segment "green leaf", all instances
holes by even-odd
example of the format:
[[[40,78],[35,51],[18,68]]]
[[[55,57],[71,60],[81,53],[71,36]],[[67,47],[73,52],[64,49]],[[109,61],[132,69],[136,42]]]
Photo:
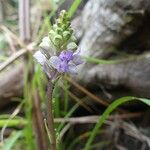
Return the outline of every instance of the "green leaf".
[[[100,118],[99,116],[99,119],[91,133],[91,134],[85,146],[84,150],[89,150],[92,142],[93,142],[94,139],[96,135],[99,130],[99,128],[103,125],[105,121],[109,116],[112,111],[113,111],[119,106],[124,103],[134,100],[138,100],[143,102],[148,105],[150,105],[150,100],[142,98],[139,98],[131,96],[126,96],[128,97],[123,97],[116,100],[108,106],[108,107],[104,112]]]
[[[17,131],[19,132],[13,132],[9,138],[5,141],[4,145],[3,150],[12,150],[12,148],[16,142],[23,134],[23,132],[21,131]]]
[[[80,4],[82,0],[75,0],[71,6],[68,12],[68,16],[71,17],[72,17],[75,12]]]
[[[93,57],[87,57],[83,56],[83,60],[84,58],[87,62],[97,64],[115,64],[121,62],[121,60],[108,60],[100,59]]]
[[[139,100],[150,106],[150,100],[148,99],[143,98],[139,98]]]
[[[65,116],[64,119],[69,118],[73,113],[79,106],[79,104],[77,102],[68,112]],[[59,133],[61,131],[65,123],[62,122],[58,127],[57,130]]]

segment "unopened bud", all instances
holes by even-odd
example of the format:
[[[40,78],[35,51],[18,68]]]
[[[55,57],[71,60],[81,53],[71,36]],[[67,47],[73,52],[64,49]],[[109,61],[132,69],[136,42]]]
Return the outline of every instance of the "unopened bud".
[[[50,30],[49,35],[49,36],[53,37],[57,34],[52,30]]]
[[[57,34],[62,34],[62,29],[58,27],[56,30]]]
[[[74,50],[78,47],[77,46],[75,42],[72,42],[67,45],[67,49],[71,49]]]
[[[67,40],[69,39],[71,35],[69,31],[64,31],[63,34],[64,39]]]
[[[58,33],[53,39],[53,43],[57,46],[59,45],[62,40],[62,35],[61,37]]]

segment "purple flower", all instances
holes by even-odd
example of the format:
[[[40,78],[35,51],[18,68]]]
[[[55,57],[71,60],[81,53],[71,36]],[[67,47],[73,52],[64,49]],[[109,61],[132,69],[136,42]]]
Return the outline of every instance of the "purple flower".
[[[56,69],[59,73],[74,73],[72,74],[76,73],[76,69],[77,69],[76,67],[80,64],[84,63],[83,62],[81,59],[80,55],[78,53],[80,52],[74,52],[70,50],[65,50],[67,51],[62,51],[59,56],[52,56],[49,60],[49,65]]]
[[[62,51],[59,56],[59,58],[63,61],[67,61],[68,62],[73,59],[73,51],[69,50],[65,51]]]
[[[41,51],[37,51],[34,55],[34,56],[37,60],[43,67],[44,71],[47,73],[48,77],[55,80],[59,74],[60,73],[67,73],[76,74],[77,72],[77,66],[83,63],[82,59],[81,61],[81,56],[79,55],[79,51],[74,52],[71,50],[64,50],[66,51],[62,51],[58,56],[54,56],[50,57],[49,61]]]

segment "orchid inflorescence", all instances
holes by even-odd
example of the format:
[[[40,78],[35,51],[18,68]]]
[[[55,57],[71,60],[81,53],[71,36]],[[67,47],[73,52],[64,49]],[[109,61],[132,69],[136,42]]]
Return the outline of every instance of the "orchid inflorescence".
[[[76,74],[77,70],[77,66],[83,63],[79,54],[80,52],[76,44],[76,39],[74,35],[73,36],[73,31],[70,25],[71,23],[66,11],[64,10],[62,11],[61,11],[60,15],[55,24],[53,25],[51,30],[50,31],[48,36],[43,38],[42,41],[39,46],[40,48],[34,55],[34,56],[37,60],[43,67],[44,71],[46,72],[48,76],[51,80],[55,80],[59,75],[66,73]]]

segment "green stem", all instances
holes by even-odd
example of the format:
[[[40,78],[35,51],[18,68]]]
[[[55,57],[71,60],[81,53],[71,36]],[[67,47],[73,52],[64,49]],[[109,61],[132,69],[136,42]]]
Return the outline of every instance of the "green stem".
[[[23,126],[27,124],[27,121],[23,119],[15,119],[11,120],[5,119],[1,119],[0,122],[0,128],[1,128],[5,125],[7,125],[7,127],[14,127],[19,126]]]
[[[68,81],[66,79],[64,82],[64,112],[67,112],[68,108],[68,99],[69,101],[68,96],[68,89],[69,85],[68,87]]]
[[[54,123],[53,111],[52,107],[53,109],[52,104],[52,99],[53,87],[53,83],[50,81],[49,80],[47,91],[47,120],[48,126],[50,137],[50,144],[51,150],[56,150],[56,140],[55,136]]]

